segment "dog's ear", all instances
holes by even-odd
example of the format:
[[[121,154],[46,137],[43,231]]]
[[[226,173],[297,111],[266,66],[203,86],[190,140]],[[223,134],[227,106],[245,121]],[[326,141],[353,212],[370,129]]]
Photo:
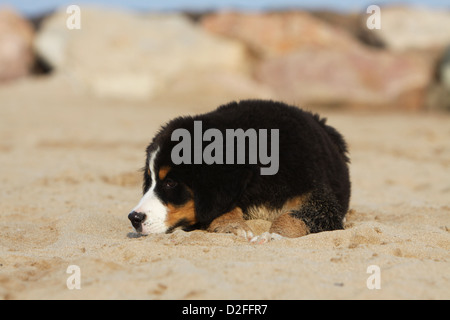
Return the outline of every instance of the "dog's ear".
[[[253,175],[252,167],[240,165],[223,165],[213,164],[202,168],[194,173],[193,185],[194,191],[194,201],[197,221],[204,226],[208,225],[217,217],[235,208]]]

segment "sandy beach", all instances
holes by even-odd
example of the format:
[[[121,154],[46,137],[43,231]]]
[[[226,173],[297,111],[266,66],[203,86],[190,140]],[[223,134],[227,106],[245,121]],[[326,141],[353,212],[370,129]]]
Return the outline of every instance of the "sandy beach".
[[[141,168],[144,164],[145,148],[161,124],[176,116],[208,111],[233,99],[251,98],[244,93],[213,92],[208,95],[175,95],[144,102],[92,98],[80,93],[67,78],[26,78],[0,87],[0,299],[450,299],[450,114],[425,112],[407,113],[320,110],[321,114],[346,137],[350,147],[352,191],[351,205],[344,230],[312,234],[301,238],[280,240],[257,246],[231,234],[215,234],[197,231],[137,237],[126,216],[141,197]],[[68,290],[67,280],[71,275],[66,272],[70,265],[79,266],[81,289]],[[368,289],[368,266],[379,266],[380,289]],[[266,221],[251,221],[250,225],[257,234],[268,229]]]

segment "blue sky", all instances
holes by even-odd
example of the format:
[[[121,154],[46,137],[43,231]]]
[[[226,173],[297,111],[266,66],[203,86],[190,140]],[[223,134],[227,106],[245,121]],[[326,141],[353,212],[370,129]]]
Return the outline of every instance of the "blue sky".
[[[102,4],[103,5],[138,10],[170,10],[189,9],[194,10],[217,9],[245,9],[249,10],[285,8],[324,8],[342,11],[364,11],[369,5],[374,4],[380,5],[387,4],[408,4],[426,7],[430,7],[450,10],[450,0],[399,0],[395,1],[377,0],[348,0],[344,1],[332,0],[318,0],[314,1],[298,0],[206,0],[153,0],[149,1],[139,0],[92,0],[92,1],[62,0],[0,0],[0,6],[6,4],[15,8],[24,14],[29,16],[52,10],[57,7],[62,7],[74,4],[82,5],[88,3]]]

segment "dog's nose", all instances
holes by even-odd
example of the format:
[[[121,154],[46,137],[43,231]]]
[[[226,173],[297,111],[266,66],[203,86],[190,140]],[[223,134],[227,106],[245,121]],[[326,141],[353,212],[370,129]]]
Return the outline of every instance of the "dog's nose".
[[[143,221],[145,220],[146,216],[145,214],[132,211],[128,216],[128,218],[131,222],[134,228],[138,229],[140,228]]]

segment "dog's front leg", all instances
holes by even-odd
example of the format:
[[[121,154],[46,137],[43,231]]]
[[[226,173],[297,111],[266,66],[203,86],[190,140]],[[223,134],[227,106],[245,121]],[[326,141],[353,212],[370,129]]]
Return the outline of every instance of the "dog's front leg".
[[[211,232],[222,233],[233,233],[238,236],[242,237],[248,240],[252,239],[254,236],[252,231],[250,227],[246,223],[243,217],[242,210],[237,207],[232,210],[224,214],[213,220],[207,229],[207,231]]]

